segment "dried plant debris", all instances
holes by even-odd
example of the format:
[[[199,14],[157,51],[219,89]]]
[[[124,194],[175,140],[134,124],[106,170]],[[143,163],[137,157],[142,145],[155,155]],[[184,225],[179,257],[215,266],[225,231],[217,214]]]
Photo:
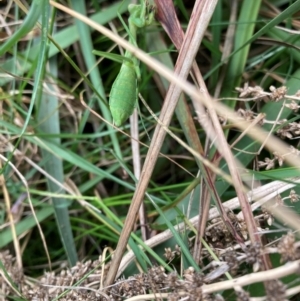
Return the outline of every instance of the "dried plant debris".
[[[276,132],[276,133],[280,138],[285,139],[285,138],[292,139],[298,138],[300,135],[300,123],[298,122],[294,122],[288,123],[287,120],[283,119],[285,120],[281,120],[277,123],[279,124],[279,128]]]
[[[61,300],[105,300],[95,291],[90,290],[92,284],[97,283],[99,284],[102,272],[102,266],[101,257],[97,260],[94,261],[78,262],[76,266],[66,270],[62,270],[57,273],[51,272],[47,272],[37,281],[31,281],[24,276],[20,277],[20,271],[14,268],[14,261],[11,256],[6,252],[2,252],[0,255],[1,260],[9,276],[19,289],[22,297],[28,300],[33,300],[37,301],[41,300],[50,300],[62,295]],[[0,286],[1,284],[0,294],[6,296],[12,296],[16,294],[9,283],[0,277]],[[75,287],[75,289],[70,289],[71,287]]]
[[[247,247],[241,248],[238,244],[219,251],[218,261],[212,260],[205,266],[201,268],[201,273],[197,272],[191,267],[185,270],[181,276],[175,271],[167,273],[162,266],[153,266],[145,273],[119,279],[110,287],[103,290],[101,285],[102,277],[106,275],[109,265],[103,265],[101,257],[94,261],[79,262],[74,267],[54,272],[47,272],[39,279],[33,279],[24,275],[16,267],[16,260],[7,251],[0,253],[0,259],[6,272],[1,271],[0,282],[0,293],[4,301],[16,297],[20,297],[25,300],[36,301],[45,301],[56,299],[66,301],[80,300],[99,301],[120,301],[133,297],[148,294],[153,294],[159,299],[160,294],[164,294],[164,299],[170,300],[213,301],[220,301],[224,300],[222,296],[213,294],[204,294],[204,288],[213,283],[219,285],[225,278],[225,273],[230,271],[231,277],[243,276],[251,270],[245,266],[252,268],[254,276],[261,265],[261,257],[268,249],[259,244],[251,244],[247,243]],[[300,259],[300,244],[296,240],[294,234],[290,232],[281,238],[274,251],[281,255],[282,263]],[[266,294],[266,300],[273,301],[286,300],[286,286],[279,280],[269,280],[265,282]],[[235,286],[236,300],[252,300],[248,293],[241,287]],[[179,255],[180,249],[176,246],[175,251],[167,250],[167,253]],[[207,255],[205,261],[210,260]],[[9,279],[16,285],[14,287]]]
[[[275,86],[270,86],[270,90],[271,92],[269,96],[270,96],[271,100],[276,101],[278,101],[286,97],[287,90],[288,89],[284,86],[277,88],[273,87]]]
[[[289,103],[285,104],[285,108],[286,107],[295,112],[296,113],[299,109],[300,106],[293,100]],[[299,96],[299,91],[297,92],[298,96],[297,94],[298,98],[300,95]]]
[[[275,155],[273,159],[271,159],[267,157],[263,160],[265,161],[258,161],[258,168],[263,168],[264,166],[265,170],[268,170],[273,169],[276,165],[276,159]],[[282,164],[280,165],[280,161],[279,163],[280,167]]]
[[[261,217],[259,215],[259,219],[263,224],[263,222],[267,222],[268,226],[271,226],[273,224],[274,220],[274,218],[272,214],[268,209],[263,206],[261,208],[262,212],[262,216]],[[261,218],[262,217],[262,220]]]
[[[24,278],[23,271],[19,271],[21,270],[17,267],[16,260],[8,251],[3,251],[5,252],[0,252],[0,260],[3,266],[6,271],[9,271],[9,275],[11,279],[14,283],[22,283]],[[1,281],[1,277],[0,279]]]
[[[232,250],[228,252],[224,254],[223,254],[221,258],[223,259],[223,261],[227,263],[229,268],[231,275],[237,275],[238,267],[239,269],[240,262],[238,258],[238,254],[233,250]]]
[[[105,290],[100,290],[101,276],[101,257],[100,260],[90,261],[78,263],[75,267],[67,270],[63,270],[56,274],[52,272],[47,272],[38,282],[37,280],[32,282],[24,276],[17,285],[22,298],[29,300],[39,301],[50,300],[57,298],[64,301],[82,300],[103,301],[120,301],[131,297],[145,294],[150,292],[154,294],[165,293],[169,293],[169,300],[178,300],[186,296],[190,300],[198,301],[211,300],[222,300],[208,295],[202,295],[203,275],[196,273],[192,267],[186,270],[182,278],[175,272],[167,274],[162,266],[155,266],[150,268],[146,274],[140,274],[124,279],[119,279],[109,288]],[[8,263],[13,258],[6,253],[2,257],[8,273],[12,279],[16,279],[17,271]],[[14,290],[6,283],[4,279],[0,278],[0,283],[1,287],[0,292],[2,296],[11,297],[15,295]]]
[[[281,256],[281,262],[293,261],[294,260],[300,259],[300,244],[296,243],[294,234],[290,231],[287,235],[283,236],[278,244],[278,252]]]
[[[281,281],[277,280],[267,281],[266,291],[267,297],[266,301],[288,301],[288,299],[286,299],[286,287]]]
[[[238,87],[237,86],[236,91],[239,92],[239,97],[241,98],[245,98],[249,97],[256,99],[261,99],[266,97],[266,95],[264,91],[260,86],[250,87],[248,83],[245,83],[243,88]]]
[[[299,200],[299,196],[300,195],[296,194],[295,190],[292,189],[290,192],[289,197],[291,202],[294,203],[298,202]]]
[[[276,102],[281,100],[285,98],[287,99],[294,100],[298,98],[299,98],[299,92],[292,96],[287,95],[287,87],[284,86],[277,88],[271,85],[269,89],[270,91],[271,92],[267,92],[263,90],[260,86],[250,87],[248,83],[245,83],[243,88],[237,87],[235,91],[239,92],[239,97],[242,98],[250,98],[249,101],[252,100],[257,100],[274,101]]]
[[[238,288],[238,290],[237,288],[235,292],[237,296],[237,297],[236,301],[250,301],[250,297],[249,293],[242,289],[243,288]]]
[[[261,126],[263,125],[265,121],[264,120],[264,114],[259,114],[252,112],[254,111],[249,110],[245,110],[240,108],[241,109],[238,109],[237,113],[241,119],[245,120],[249,122],[253,122],[253,121],[257,120],[257,124]]]
[[[298,103],[300,99],[300,90],[293,95],[287,95],[287,87],[284,86],[276,88],[274,86],[270,86],[270,92],[266,92],[260,86],[250,87],[247,82],[243,88],[238,87],[236,89],[239,93],[240,100],[247,101],[258,101],[260,100],[277,102],[279,101],[283,101],[283,106],[295,112],[299,111],[299,107]],[[283,139],[297,139],[300,135],[300,122],[289,122],[285,119],[279,120],[265,120],[264,115],[256,113],[250,110],[245,110],[240,108],[237,112],[240,117],[241,118],[249,122],[253,122],[257,118],[257,125],[262,125],[265,123],[272,124],[276,126],[275,131],[278,136]],[[258,116],[260,116],[258,120]]]
[[[299,154],[300,152],[296,149],[294,147],[290,146],[290,152],[287,153],[282,155],[275,151],[273,154],[274,157],[271,159],[267,157],[263,160],[265,161],[258,161],[258,168],[265,168],[265,170],[269,170],[275,168],[277,164],[276,164],[278,161],[278,165],[281,166],[283,165],[285,157],[291,155],[291,154],[299,156]]]
[[[165,250],[164,257],[168,260],[166,261],[171,262],[175,257],[179,257],[181,254],[181,250],[179,246],[177,245],[176,244],[174,252],[171,248],[165,248]]]
[[[231,246],[235,243],[234,239],[228,228],[220,217],[211,220],[208,225],[205,232],[205,237],[207,241],[213,248],[218,249],[222,249],[227,248]],[[238,234],[246,240],[248,236],[247,228],[244,220],[239,219],[232,211],[228,210],[227,215]]]

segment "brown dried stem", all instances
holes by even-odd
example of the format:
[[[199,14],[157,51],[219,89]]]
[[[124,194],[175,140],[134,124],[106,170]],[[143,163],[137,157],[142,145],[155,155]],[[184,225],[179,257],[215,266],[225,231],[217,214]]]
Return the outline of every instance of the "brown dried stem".
[[[157,125],[142,171],[140,180],[138,184],[124,225],[108,275],[107,274],[106,285],[112,284],[116,275],[120,263],[133,226],[134,218],[137,213],[144,196],[161,147],[165,137],[166,133],[164,129],[158,125]],[[214,5],[216,5],[216,1],[197,1],[195,5],[191,19],[177,62],[175,69],[175,73],[181,78],[186,79],[188,74],[210,18],[214,10]],[[160,118],[163,124],[168,125],[170,122],[182,89],[176,85],[171,83],[163,106],[161,112]]]

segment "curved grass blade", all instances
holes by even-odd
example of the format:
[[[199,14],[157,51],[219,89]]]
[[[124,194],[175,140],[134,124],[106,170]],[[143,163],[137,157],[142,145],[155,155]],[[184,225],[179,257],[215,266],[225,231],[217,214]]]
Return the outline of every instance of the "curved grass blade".
[[[28,13],[21,27],[7,40],[5,42],[0,48],[0,56],[1,56],[6,52],[14,45],[23,37],[30,32],[35,25],[42,13],[44,8],[44,0],[34,0]]]

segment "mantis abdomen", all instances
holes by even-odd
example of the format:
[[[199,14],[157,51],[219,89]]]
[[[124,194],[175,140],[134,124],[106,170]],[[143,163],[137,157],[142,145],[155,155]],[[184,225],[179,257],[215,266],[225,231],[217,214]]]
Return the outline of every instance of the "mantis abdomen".
[[[111,113],[113,118],[114,124],[119,127],[131,116],[136,105],[137,97],[137,77],[136,70],[131,62],[124,62],[122,65],[119,73],[111,88],[109,104]]]

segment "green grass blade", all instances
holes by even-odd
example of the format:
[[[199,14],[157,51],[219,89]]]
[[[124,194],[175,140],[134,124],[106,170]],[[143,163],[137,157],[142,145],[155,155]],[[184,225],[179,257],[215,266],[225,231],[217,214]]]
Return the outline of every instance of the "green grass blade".
[[[51,139],[44,139],[37,136],[33,136],[29,134],[28,136],[24,136],[25,139],[38,146],[39,148],[47,150],[50,153],[54,155],[61,160],[64,160],[69,163],[83,170],[96,175],[99,176],[98,181],[100,181],[106,178],[123,186],[133,191],[135,190],[135,186],[127,181],[125,181],[111,174],[119,167],[119,164],[113,166],[107,170],[103,170],[76,153],[56,143]],[[5,120],[0,120],[0,124],[16,135],[18,134],[20,129],[16,126],[4,121]]]
[[[62,30],[54,35],[53,38],[56,42],[62,49],[66,49],[80,39],[79,34],[75,25]],[[32,63],[35,59],[39,53],[40,49],[40,45],[38,44],[33,45],[27,55],[27,51],[20,52],[18,56],[18,62],[19,67],[17,70],[17,76],[22,76],[31,67]],[[90,17],[93,21],[97,22],[103,25],[107,23],[116,17],[118,8],[121,4],[118,2],[95,14]],[[15,63],[16,58],[9,58],[1,65],[2,71],[13,72],[16,62]],[[49,51],[48,57],[51,57],[59,53],[59,49],[55,45],[51,45]],[[12,77],[0,77],[0,86],[12,81]],[[126,5],[120,9],[120,14],[127,10]],[[124,2],[129,3],[129,0],[127,0]]]
[[[59,101],[55,95],[48,95],[42,92],[44,88],[38,83],[42,83],[41,77],[42,79],[45,74],[42,69],[46,68],[42,65],[41,72],[37,77],[36,85],[40,85],[39,90],[37,109],[37,121],[41,132],[53,134],[59,134],[60,132],[59,111],[58,113]],[[74,266],[78,259],[69,218],[68,207],[71,204],[69,200],[62,198],[52,198],[52,201],[54,208],[57,225],[64,248],[70,264]],[[62,162],[61,160],[46,150],[42,148],[42,156],[46,161],[44,167],[46,172],[61,183],[64,183],[64,174]],[[43,33],[41,45],[44,45],[42,53],[43,53],[39,61],[46,62],[48,53],[46,47],[47,39],[48,25],[50,7],[48,6],[44,12],[42,22]],[[62,189],[57,184],[47,179],[47,184],[49,192],[56,193]],[[55,77],[57,77],[58,70],[55,58],[53,57],[50,61],[50,74]],[[50,140],[60,144],[60,138],[52,138]],[[51,89],[55,90],[57,86],[53,85]]]
[[[15,227],[17,236],[19,236],[27,232],[33,228],[36,227],[36,222],[35,218],[31,215],[23,219],[17,223]],[[51,206],[45,206],[44,208],[35,211],[36,217],[38,222],[42,222],[43,221],[49,217],[54,213],[54,208]],[[5,248],[8,244],[12,242],[13,238],[11,230],[11,228],[8,228],[0,232],[0,248]]]
[[[92,41],[91,32],[89,26],[79,20],[75,19],[75,21],[80,37],[79,41],[84,60],[87,68],[90,72],[89,76],[93,85],[99,94],[101,98],[107,101],[103,85],[99,68],[95,68],[96,64],[96,60],[93,51],[93,45]],[[86,15],[85,2],[78,0],[71,0],[71,4],[76,11],[82,14]],[[118,156],[122,157],[122,154],[117,137],[115,132],[110,132],[111,140],[113,144],[113,147]],[[100,107],[104,117],[106,120],[112,122],[112,118],[109,110],[105,104],[101,100],[97,98]]]
[[[132,60],[124,56],[123,56],[116,54],[104,52],[103,51],[93,50],[92,53],[98,56],[106,57],[107,58],[121,64],[125,61],[130,62],[132,62]]]
[[[261,36],[266,33],[268,33],[269,30],[273,28],[281,22],[283,22],[285,19],[290,17],[300,9],[300,0],[297,0],[296,2],[291,5],[285,10],[280,14],[274,18],[253,35],[243,44],[238,48],[233,51],[232,53],[225,61],[230,58],[234,56],[246,46],[251,43],[253,42]],[[220,66],[224,64],[223,60],[221,63],[217,65],[205,75],[205,78],[209,77],[212,73],[216,71]],[[250,1],[246,2],[248,1],[244,2],[245,5],[252,5]],[[243,24],[246,20],[240,20]],[[246,12],[248,8],[246,6],[245,10]],[[256,5],[256,2],[252,4]],[[247,11],[251,13],[253,12],[251,11]],[[241,55],[242,58],[245,55]],[[235,76],[240,76],[240,74],[239,74]],[[231,86],[235,86],[232,83]],[[242,31],[241,34],[243,34]]]
[[[11,48],[23,37],[32,30],[41,15],[42,12],[45,6],[44,4],[45,0],[34,0],[31,5],[30,9],[21,27],[16,31],[14,33],[8,40],[6,40],[0,48],[0,56],[1,56]]]
[[[235,87],[239,86],[241,81],[241,76],[246,64],[247,59],[250,47],[249,41],[250,41],[254,31],[257,17],[261,4],[261,0],[255,1],[243,1],[241,11],[238,22],[235,35],[234,48],[233,56],[229,64],[228,72],[226,77],[232,79],[224,85],[225,89],[222,94],[222,96],[227,97],[233,93]],[[236,101],[232,101],[228,103],[230,107],[234,107]]]
[[[165,222],[172,233],[178,245],[180,246],[182,254],[186,257],[185,258],[187,261],[195,270],[196,271],[200,272],[200,269],[196,262],[194,260],[186,244],[180,236],[178,232],[174,229],[174,227],[168,218],[167,219],[159,206],[157,206],[155,202],[152,202],[153,205],[160,215],[161,216],[164,218]]]

